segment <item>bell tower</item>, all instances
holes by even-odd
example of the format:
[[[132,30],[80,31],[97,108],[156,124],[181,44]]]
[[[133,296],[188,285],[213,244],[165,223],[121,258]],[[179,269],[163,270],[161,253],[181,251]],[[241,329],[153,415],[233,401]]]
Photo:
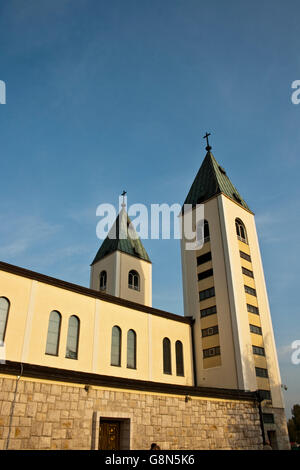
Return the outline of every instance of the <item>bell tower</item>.
[[[262,401],[264,416],[268,415],[277,436],[277,442],[280,448],[288,448],[288,442],[279,368],[263,268],[257,235],[254,214],[230,180],[225,170],[213,157],[206,133],[207,145],[207,153],[187,196],[185,202],[194,213],[197,204],[204,204],[204,219],[201,223],[203,239],[203,244],[197,250],[186,250],[187,241],[183,235],[181,242],[184,306],[185,315],[194,317],[194,331],[196,380],[198,386],[204,386],[258,391]],[[182,224],[187,214],[183,207],[182,216]]]
[[[90,278],[90,288],[96,290],[102,291],[114,296],[139,303],[148,306],[152,306],[152,264],[147,253],[130,220],[123,202],[121,210],[116,219],[115,222],[108,235],[100,247],[91,265]]]

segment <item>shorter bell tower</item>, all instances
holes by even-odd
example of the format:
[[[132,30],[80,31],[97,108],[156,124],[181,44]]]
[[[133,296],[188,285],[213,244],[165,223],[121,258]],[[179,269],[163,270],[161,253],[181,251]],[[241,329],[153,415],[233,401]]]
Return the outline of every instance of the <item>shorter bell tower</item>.
[[[112,228],[100,247],[91,265],[90,280],[90,289],[101,291],[114,296],[148,306],[152,306],[152,264],[148,255],[130,220],[123,202],[121,210],[118,215]]]

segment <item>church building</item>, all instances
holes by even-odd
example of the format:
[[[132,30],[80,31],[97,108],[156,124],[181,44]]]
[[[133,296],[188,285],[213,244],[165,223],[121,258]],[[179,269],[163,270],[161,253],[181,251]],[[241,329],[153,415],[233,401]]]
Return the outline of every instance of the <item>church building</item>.
[[[184,315],[177,315],[152,307],[152,263],[139,237],[129,235],[130,220],[124,204],[115,222],[116,237],[104,239],[91,265],[89,288],[77,285],[0,261],[0,341],[5,349],[5,360],[0,361],[0,449],[11,449],[148,450],[154,441],[164,450],[241,449],[261,449],[268,440],[274,449],[289,449],[289,445],[279,369],[262,263],[253,213],[214,157],[207,141],[206,155],[185,200],[193,216],[197,205],[204,204],[204,219],[194,231],[202,231],[204,242],[197,250],[186,250],[186,239],[182,236],[181,245]],[[180,219],[182,224],[188,214],[183,208]]]

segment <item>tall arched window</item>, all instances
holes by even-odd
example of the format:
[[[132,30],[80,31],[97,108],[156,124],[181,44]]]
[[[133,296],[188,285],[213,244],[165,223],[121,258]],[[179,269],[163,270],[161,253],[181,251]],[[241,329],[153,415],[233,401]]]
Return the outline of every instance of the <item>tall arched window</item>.
[[[10,304],[9,300],[8,299],[4,297],[0,297],[0,341],[4,341],[7,323]]]
[[[106,271],[102,271],[100,274],[100,290],[106,290],[107,280],[107,273]]]
[[[122,334],[121,330],[118,326],[114,326],[112,330],[111,352],[111,365],[116,366],[121,366],[121,338]]]
[[[136,335],[135,331],[131,329],[131,330],[128,331],[127,336],[127,368],[136,369]]]
[[[238,238],[245,243],[248,243],[247,239],[247,235],[245,226],[241,220],[237,218],[235,221],[236,231]]]
[[[179,376],[184,376],[184,369],[183,350],[183,346],[181,342],[182,341],[177,340],[175,345],[176,359],[176,375]]]
[[[171,344],[169,339],[168,338],[164,338],[163,343],[163,370],[164,374],[171,374]]]
[[[207,220],[204,220],[204,243],[209,241],[210,240],[209,225]]]
[[[139,291],[140,289],[140,278],[138,272],[134,270],[131,270],[128,275],[128,287]]]
[[[66,357],[69,358],[73,359],[77,359],[78,355],[79,330],[79,328],[80,322],[78,317],[74,315],[69,318],[68,332],[67,341]]]
[[[54,355],[58,355],[58,351],[60,332],[61,321],[61,317],[60,313],[56,311],[52,311],[50,314],[48,328],[47,340],[46,347],[46,354]]]

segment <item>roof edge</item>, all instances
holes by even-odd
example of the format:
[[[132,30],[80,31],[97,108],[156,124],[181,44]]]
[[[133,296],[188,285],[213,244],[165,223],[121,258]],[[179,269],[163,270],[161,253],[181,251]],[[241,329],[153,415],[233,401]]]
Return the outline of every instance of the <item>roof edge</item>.
[[[131,390],[165,394],[212,398],[256,402],[257,398],[256,392],[234,389],[229,389],[209,387],[204,387],[172,384],[163,382],[157,382],[104,375],[80,371],[75,371],[28,363],[22,363],[22,377],[26,377],[70,383],[75,383],[84,385],[88,384],[101,387],[109,387],[119,389],[127,389]],[[20,362],[7,360],[5,364],[0,364],[0,374],[20,375],[21,366]]]
[[[103,292],[98,291],[82,286],[65,281],[42,274],[20,267],[0,261],[0,270],[31,279],[50,285],[74,292],[79,294],[84,295],[125,307],[127,307],[142,312],[162,317],[168,319],[191,325],[192,323],[191,317],[186,317],[162,310],[117,297],[111,295]]]

